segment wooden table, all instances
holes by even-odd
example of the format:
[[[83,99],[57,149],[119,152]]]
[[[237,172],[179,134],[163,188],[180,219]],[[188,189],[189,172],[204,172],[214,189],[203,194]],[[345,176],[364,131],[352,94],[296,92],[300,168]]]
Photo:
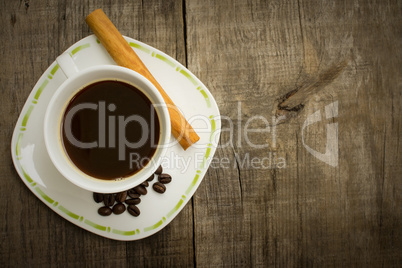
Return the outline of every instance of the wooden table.
[[[402,111],[402,1],[308,1],[304,0],[276,1],[127,1],[26,1],[1,1],[0,31],[1,139],[0,267],[33,266],[152,266],[156,267],[221,266],[313,266],[400,267],[402,262],[402,147],[401,143]],[[106,239],[79,228],[56,214],[37,198],[18,177],[10,156],[10,141],[16,121],[25,101],[37,80],[57,56],[78,40],[92,34],[83,19],[96,8],[102,8],[122,33],[155,47],[174,57],[204,82],[215,98],[223,115],[221,140],[213,162],[197,192],[175,220],[160,232],[144,240],[125,242]]]

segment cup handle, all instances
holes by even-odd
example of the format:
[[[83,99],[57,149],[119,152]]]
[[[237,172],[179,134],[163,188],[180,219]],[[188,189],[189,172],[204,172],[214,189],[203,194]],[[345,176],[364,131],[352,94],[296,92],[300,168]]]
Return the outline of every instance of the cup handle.
[[[79,70],[77,66],[72,58],[69,53],[65,52],[56,58],[56,61],[59,65],[61,69],[66,76],[68,78],[79,72]]]

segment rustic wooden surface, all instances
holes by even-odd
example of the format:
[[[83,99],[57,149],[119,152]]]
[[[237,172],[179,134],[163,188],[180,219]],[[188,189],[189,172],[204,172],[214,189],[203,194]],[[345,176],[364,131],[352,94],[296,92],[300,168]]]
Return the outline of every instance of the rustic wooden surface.
[[[0,123],[1,144],[0,217],[0,266],[111,266],[186,267],[229,266],[252,267],[285,266],[315,266],[402,267],[402,148],[400,143],[402,118],[402,1],[308,1],[304,0],[274,1],[161,1],[76,1],[9,1],[1,0],[0,19],[0,81],[2,101]],[[175,220],[159,233],[141,241],[125,242],[109,240],[83,230],[60,217],[34,196],[18,177],[10,158],[10,142],[15,123],[27,97],[39,77],[55,58],[72,44],[92,33],[84,21],[86,14],[101,7],[122,33],[162,50],[185,65],[204,82],[216,99],[222,115],[227,118],[221,122],[227,130],[233,122],[233,132],[224,131],[215,158],[215,166],[210,168],[196,194]],[[319,160],[307,151],[303,143],[322,153],[326,150],[327,123],[338,125],[337,165],[332,166]],[[261,170],[244,159],[262,159],[270,154],[284,161],[279,166]],[[257,132],[244,136],[245,125],[254,116],[261,116],[248,126],[259,129],[267,126],[261,118],[266,118],[271,132]],[[303,130],[304,121],[317,110],[321,111],[323,120]],[[325,119],[325,107],[334,102],[338,104],[338,117]],[[251,143],[270,146],[257,149]]]

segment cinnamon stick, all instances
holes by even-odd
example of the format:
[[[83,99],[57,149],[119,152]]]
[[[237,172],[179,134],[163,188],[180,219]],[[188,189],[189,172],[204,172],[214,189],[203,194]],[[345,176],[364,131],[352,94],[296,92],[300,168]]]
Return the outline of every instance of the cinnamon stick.
[[[87,16],[86,22],[114,60],[119,65],[133,70],[139,73],[145,77],[158,89],[167,105],[171,122],[171,129],[173,136],[177,139],[184,150],[185,150],[200,139],[199,137],[192,127],[187,121],[177,107],[166,93],[141,60],[117,29],[101,9],[97,9]]]

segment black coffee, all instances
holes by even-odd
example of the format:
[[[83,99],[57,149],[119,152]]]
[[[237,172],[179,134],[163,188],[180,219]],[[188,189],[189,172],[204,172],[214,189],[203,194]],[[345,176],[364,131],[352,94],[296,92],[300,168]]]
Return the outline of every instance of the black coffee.
[[[149,162],[155,152],[160,136],[160,125],[158,116],[150,100],[137,88],[124,82],[108,80],[94,83],[86,87],[73,97],[66,109],[62,119],[62,143],[69,158],[80,170],[89,175],[98,179],[111,180],[123,178],[136,173]]]

